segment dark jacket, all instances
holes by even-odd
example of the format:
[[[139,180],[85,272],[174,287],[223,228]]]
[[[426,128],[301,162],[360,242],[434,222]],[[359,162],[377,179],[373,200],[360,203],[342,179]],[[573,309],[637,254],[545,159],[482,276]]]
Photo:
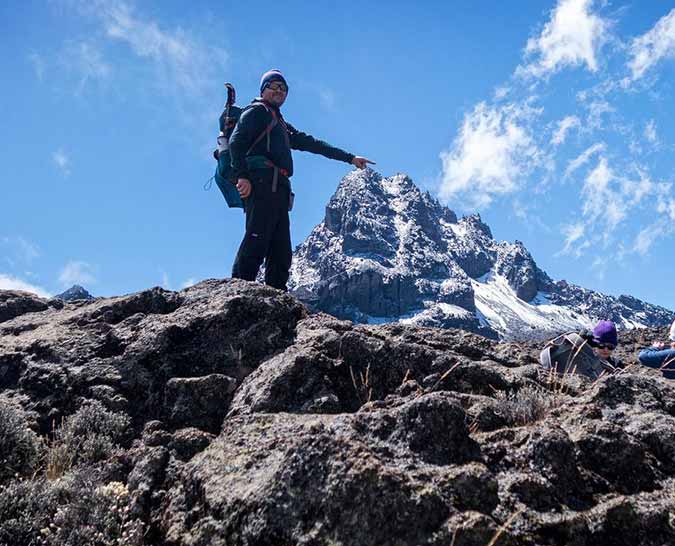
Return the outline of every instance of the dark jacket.
[[[351,163],[354,155],[326,143],[296,129],[284,120],[278,109],[266,106],[276,112],[279,121],[270,133],[270,149],[268,153],[266,138],[258,142],[248,155],[261,155],[266,157],[276,166],[287,171],[289,178],[293,173],[293,164],[291,149],[311,152],[329,158]],[[250,147],[257,137],[264,132],[272,120],[272,115],[265,107],[260,99],[256,99],[243,112],[229,140],[229,145],[235,179],[251,177],[245,158]]]

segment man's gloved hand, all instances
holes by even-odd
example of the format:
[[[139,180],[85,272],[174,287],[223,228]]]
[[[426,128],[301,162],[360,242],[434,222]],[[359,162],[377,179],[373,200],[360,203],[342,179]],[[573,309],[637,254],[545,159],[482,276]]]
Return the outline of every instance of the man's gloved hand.
[[[251,184],[250,180],[243,178],[239,178],[237,182],[236,187],[239,192],[241,198],[245,199],[250,196],[251,190]]]

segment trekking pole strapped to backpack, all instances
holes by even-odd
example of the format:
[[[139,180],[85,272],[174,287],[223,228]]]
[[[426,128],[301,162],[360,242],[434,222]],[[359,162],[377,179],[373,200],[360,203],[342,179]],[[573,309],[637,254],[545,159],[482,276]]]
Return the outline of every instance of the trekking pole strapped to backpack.
[[[223,112],[219,118],[220,132],[217,140],[218,146],[213,155],[218,162],[215,173],[214,178],[227,203],[230,208],[245,208],[236,186],[237,182],[234,178],[234,174],[231,164],[231,155],[229,147],[229,141],[242,114],[245,110],[234,105],[236,94],[232,84],[226,83],[227,93],[227,101]],[[250,155],[254,147],[265,138],[268,153],[270,149],[270,133],[279,122],[277,114],[262,102],[257,104],[263,105],[272,118],[264,130],[253,142],[247,151],[246,162],[249,168],[274,168],[273,191],[276,191],[278,175],[288,176],[288,172],[274,165],[265,155]]]
[[[236,187],[236,180],[233,180],[233,175],[231,165],[231,158],[229,150],[229,139],[241,114],[242,109],[234,105],[236,98],[236,93],[233,85],[227,82],[225,86],[227,90],[227,100],[224,110],[219,119],[220,131],[217,141],[217,148],[214,152],[214,157],[218,162],[215,172],[214,178],[229,207],[232,208],[243,208],[243,202]]]

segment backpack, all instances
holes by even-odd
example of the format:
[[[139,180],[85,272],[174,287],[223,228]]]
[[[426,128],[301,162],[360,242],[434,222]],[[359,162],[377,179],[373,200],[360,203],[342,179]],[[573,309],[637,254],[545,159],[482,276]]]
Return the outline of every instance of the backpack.
[[[229,208],[244,208],[243,202],[236,187],[236,182],[231,164],[231,157],[229,149],[229,140],[244,109],[235,106],[236,95],[234,87],[226,82],[227,94],[227,100],[224,110],[219,119],[220,132],[217,141],[218,147],[213,154],[218,163],[215,171],[214,178]],[[269,152],[270,140],[270,133],[278,122],[276,114],[263,103],[256,103],[264,106],[272,116],[272,120],[261,134],[257,137],[249,149],[249,153],[259,141],[267,136],[267,148]]]
[[[544,369],[554,370],[557,374],[581,374],[596,380],[606,368],[594,352],[587,338],[571,331],[548,342],[546,346],[540,353],[540,363]]]

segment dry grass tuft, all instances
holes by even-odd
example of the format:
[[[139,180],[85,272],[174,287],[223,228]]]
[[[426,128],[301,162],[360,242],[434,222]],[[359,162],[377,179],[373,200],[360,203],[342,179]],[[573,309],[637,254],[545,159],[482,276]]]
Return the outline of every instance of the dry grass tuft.
[[[352,366],[349,367],[353,385],[358,398],[361,404],[369,403],[372,399],[373,390],[371,382],[370,371],[370,365],[369,363],[364,374],[362,370],[356,375]]]
[[[494,412],[501,417],[511,426],[520,426],[535,422],[544,418],[550,410],[558,406],[562,403],[562,395],[554,391],[552,392],[541,387],[528,385],[519,389],[518,391],[508,393],[500,391],[495,394],[495,405]]]

